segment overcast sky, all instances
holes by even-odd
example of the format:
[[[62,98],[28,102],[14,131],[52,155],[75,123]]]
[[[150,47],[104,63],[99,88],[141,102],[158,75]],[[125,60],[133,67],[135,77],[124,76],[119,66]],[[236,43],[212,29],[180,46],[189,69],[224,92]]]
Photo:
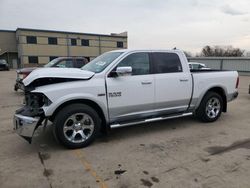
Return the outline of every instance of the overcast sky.
[[[167,49],[175,47],[195,53],[200,51],[203,46],[208,45],[232,45],[250,51],[250,0],[150,0],[55,0],[0,0],[0,29],[11,29],[15,30],[17,27],[81,32],[109,34],[110,33],[128,31],[128,44],[129,48],[150,48]]]

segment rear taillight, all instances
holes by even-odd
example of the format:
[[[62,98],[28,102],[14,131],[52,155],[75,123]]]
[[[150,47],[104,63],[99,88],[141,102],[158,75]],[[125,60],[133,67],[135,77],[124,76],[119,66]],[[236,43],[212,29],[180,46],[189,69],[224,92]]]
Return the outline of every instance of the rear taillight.
[[[19,73],[19,78],[23,80],[24,79],[30,74],[28,73]]]
[[[236,89],[238,89],[239,83],[239,75],[237,78],[236,85]]]

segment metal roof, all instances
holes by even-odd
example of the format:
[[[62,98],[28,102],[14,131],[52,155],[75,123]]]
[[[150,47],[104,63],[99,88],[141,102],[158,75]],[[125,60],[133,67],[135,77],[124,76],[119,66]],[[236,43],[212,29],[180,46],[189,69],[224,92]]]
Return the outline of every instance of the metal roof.
[[[102,34],[88,33],[74,32],[66,31],[50,30],[37,29],[25,28],[17,28],[16,31],[20,30],[23,31],[28,31],[43,32],[59,33],[68,34],[77,34],[84,35],[97,36],[112,37],[123,38],[127,38],[127,36],[119,36],[119,34],[115,35]]]

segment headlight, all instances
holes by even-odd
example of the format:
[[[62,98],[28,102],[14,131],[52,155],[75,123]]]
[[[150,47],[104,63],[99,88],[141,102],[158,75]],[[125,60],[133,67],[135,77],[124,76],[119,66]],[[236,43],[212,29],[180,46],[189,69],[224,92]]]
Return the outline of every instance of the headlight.
[[[43,95],[43,102],[45,106],[49,106],[52,102],[47,96]]]
[[[34,93],[30,92],[25,94],[25,103],[26,105],[31,107],[34,108],[41,108],[43,106],[48,106],[52,103],[48,98],[48,97],[41,93]]]

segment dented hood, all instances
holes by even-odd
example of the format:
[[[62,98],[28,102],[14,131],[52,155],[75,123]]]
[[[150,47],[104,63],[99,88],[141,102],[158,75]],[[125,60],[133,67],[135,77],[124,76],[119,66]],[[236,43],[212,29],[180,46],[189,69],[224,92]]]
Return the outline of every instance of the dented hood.
[[[24,86],[27,86],[34,81],[41,78],[62,78],[77,79],[81,79],[86,80],[84,79],[89,79],[96,73],[92,72],[83,70],[75,68],[53,68],[49,67],[51,68],[39,68],[31,72],[23,81]]]

